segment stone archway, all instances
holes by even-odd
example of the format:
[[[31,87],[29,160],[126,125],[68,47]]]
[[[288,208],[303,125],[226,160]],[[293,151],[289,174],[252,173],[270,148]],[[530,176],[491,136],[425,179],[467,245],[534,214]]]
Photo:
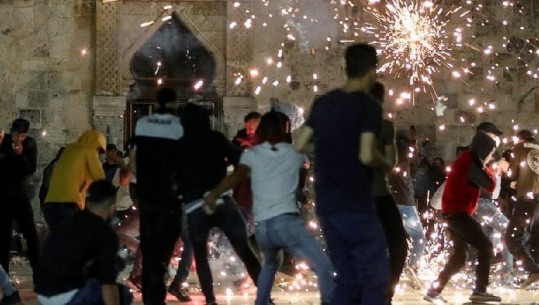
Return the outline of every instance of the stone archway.
[[[235,73],[247,74],[252,64],[253,56],[253,32],[241,29],[230,29],[226,26],[233,20],[244,20],[250,17],[248,13],[252,7],[252,0],[237,0],[245,10],[235,10],[233,1],[211,0],[191,0],[149,1],[127,0],[104,3],[100,0],[96,0],[96,48],[95,71],[96,75],[95,92],[92,108],[93,114],[92,123],[94,127],[107,133],[108,140],[120,145],[124,140],[124,116],[126,109],[126,95],[133,80],[129,70],[130,60],[140,47],[158,28],[163,19],[175,12],[181,19],[213,55],[216,63],[214,83],[217,93],[223,98],[223,113],[226,132],[230,136],[242,124],[244,115],[248,112],[256,109],[256,102],[251,96],[251,84],[247,81],[238,86],[234,84]],[[141,27],[141,22],[154,21],[149,27]]]
[[[135,54],[163,25],[166,22],[174,15],[178,17],[181,21],[208,51],[210,51],[215,61],[215,76],[213,81],[219,95],[225,94],[226,74],[224,53],[220,50],[216,48],[214,44],[203,35],[201,33],[194,24],[190,17],[183,10],[171,8],[169,10],[163,11],[139,38],[126,49],[122,56],[121,67],[123,84],[130,84],[133,80],[130,69],[131,62]]]

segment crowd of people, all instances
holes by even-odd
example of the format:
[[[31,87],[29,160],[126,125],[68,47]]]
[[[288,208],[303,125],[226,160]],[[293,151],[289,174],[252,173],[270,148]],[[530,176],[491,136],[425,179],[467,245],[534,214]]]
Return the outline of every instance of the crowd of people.
[[[458,146],[456,158],[447,171],[443,160],[421,155],[428,142],[418,145],[414,128],[397,132],[392,122],[383,119],[384,86],[376,80],[377,55],[374,47],[357,43],[347,49],[345,55],[347,79],[343,86],[318,97],[313,104],[307,120],[293,141],[290,117],[281,112],[250,113],[245,116],[245,126],[232,141],[211,128],[209,111],[192,102],[180,109],[175,90],[161,88],[156,95],[157,111],[138,120],[134,136],[123,153],[98,130],[85,131],[77,141],[64,147],[44,170],[39,196],[41,209],[49,229],[46,240],[40,250],[28,183],[37,168],[37,142],[29,135],[30,123],[22,118],[14,120],[9,134],[0,133],[0,286],[3,295],[0,304],[20,304],[21,298],[9,280],[10,250],[13,222],[17,223],[27,243],[27,253],[33,272],[34,289],[41,304],[130,304],[133,296],[125,285],[116,283],[118,275],[125,267],[121,246],[136,254],[128,284],[141,291],[144,305],[163,305],[168,292],[183,302],[190,301],[189,291],[183,287],[194,259],[200,286],[207,305],[217,304],[207,246],[210,230],[217,228],[227,237],[257,288],[256,305],[274,304],[271,293],[276,273],[294,259],[304,259],[317,275],[321,304],[342,304],[389,305],[403,272],[413,289],[422,289],[418,274],[431,224],[421,216],[430,211],[445,227],[444,237],[450,241],[451,253],[439,275],[427,288],[425,300],[436,304],[445,302],[441,294],[450,279],[465,266],[467,260],[475,261],[475,282],[470,301],[499,302],[502,298],[487,292],[496,236],[503,236],[503,273],[508,284],[514,283],[516,261],[520,261],[528,275],[520,285],[526,288],[539,280],[539,144],[528,130],[519,131],[513,150],[498,154],[501,132],[491,121],[479,124],[469,146]],[[307,201],[302,193],[310,163],[314,163],[316,211],[327,247],[327,252],[308,230],[301,216],[302,205]],[[168,266],[172,257],[181,255],[178,272],[167,287]],[[228,166],[234,166],[234,172],[227,174]]]

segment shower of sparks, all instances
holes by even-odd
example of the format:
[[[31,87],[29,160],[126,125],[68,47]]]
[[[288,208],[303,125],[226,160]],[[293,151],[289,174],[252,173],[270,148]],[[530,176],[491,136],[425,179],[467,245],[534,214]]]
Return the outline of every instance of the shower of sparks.
[[[451,35],[446,31],[449,15],[458,12],[462,7],[454,8],[445,13],[441,7],[429,1],[418,1],[390,0],[386,5],[384,10],[369,6],[369,12],[375,17],[376,23],[369,24],[363,30],[375,37],[374,43],[386,62],[378,69],[382,72],[386,71],[398,78],[407,76],[410,85],[422,84],[432,86],[432,75],[439,71],[439,67],[453,67],[452,49],[455,43],[451,40]],[[456,32],[455,36],[459,41],[461,36]]]

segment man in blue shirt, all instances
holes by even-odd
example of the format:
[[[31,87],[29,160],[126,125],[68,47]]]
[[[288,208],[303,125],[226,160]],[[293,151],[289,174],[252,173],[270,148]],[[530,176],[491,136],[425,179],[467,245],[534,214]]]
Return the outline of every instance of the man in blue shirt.
[[[332,91],[315,100],[308,121],[297,139],[296,148],[301,151],[308,151],[311,145],[309,141],[314,138],[315,168],[315,184],[317,195],[317,211],[327,243],[330,257],[337,273],[336,286],[331,304],[363,304],[382,305],[386,303],[388,280],[388,268],[387,247],[382,227],[375,211],[371,185],[373,173],[372,167],[378,167],[387,170],[391,170],[391,162],[384,158],[375,147],[375,138],[381,127],[382,117],[382,109],[379,103],[367,94],[376,80],[376,52],[373,47],[363,44],[356,44],[348,48],[345,55],[348,80],[343,87]]]

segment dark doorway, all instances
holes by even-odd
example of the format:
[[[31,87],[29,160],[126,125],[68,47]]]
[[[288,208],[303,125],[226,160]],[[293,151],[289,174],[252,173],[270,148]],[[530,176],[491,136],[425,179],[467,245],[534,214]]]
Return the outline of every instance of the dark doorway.
[[[131,138],[137,120],[141,117],[152,113],[155,108],[154,99],[156,91],[162,87],[170,87],[175,89],[182,104],[189,102],[195,102],[211,110],[215,129],[221,129],[222,121],[222,113],[221,98],[217,96],[213,81],[215,77],[216,64],[212,54],[198,39],[180,19],[177,15],[173,14],[145,43],[132,57],[130,68],[135,81],[131,86],[127,98],[127,112],[125,118],[125,141]]]

